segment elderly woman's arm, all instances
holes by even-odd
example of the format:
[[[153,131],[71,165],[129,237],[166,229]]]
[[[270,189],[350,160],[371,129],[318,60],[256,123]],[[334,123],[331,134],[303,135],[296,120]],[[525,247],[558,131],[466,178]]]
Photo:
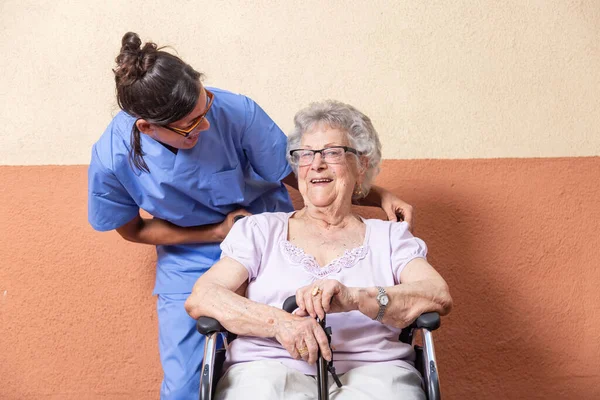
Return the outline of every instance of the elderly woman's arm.
[[[244,266],[232,258],[224,257],[207,271],[196,283],[191,294],[186,301],[185,308],[189,315],[196,319],[202,316],[212,317],[219,321],[224,328],[233,333],[240,335],[273,338],[280,342],[293,358],[302,358],[311,363],[316,362],[319,346],[326,359],[330,359],[331,353],[325,334],[315,320],[290,314],[280,309],[267,305],[258,303],[241,296],[235,292],[248,280],[248,273]],[[297,350],[307,348],[307,352]]]
[[[385,288],[389,299],[389,303],[385,311],[382,323],[395,327],[402,328],[410,324],[424,312],[437,312],[443,315],[448,314],[452,307],[452,299],[450,295],[448,286],[445,281],[424,258],[416,258],[408,263],[400,275],[401,284]],[[355,294],[356,308],[364,314],[372,318],[377,316],[379,308],[376,298],[379,292],[376,287],[357,289]]]
[[[414,321],[422,313],[435,311],[443,315],[449,313],[452,307],[452,300],[446,282],[424,258],[415,258],[407,264],[401,273],[400,279],[402,283],[391,287],[385,287],[389,300],[382,323],[399,328],[404,328]],[[373,319],[378,315],[379,307],[376,298],[379,290],[375,287],[348,287],[335,280],[324,280],[316,282],[313,286],[300,288],[296,294],[299,307],[303,311],[298,315],[307,315],[323,317],[323,313],[336,312],[345,312],[357,310]],[[320,289],[315,291],[315,285]]]

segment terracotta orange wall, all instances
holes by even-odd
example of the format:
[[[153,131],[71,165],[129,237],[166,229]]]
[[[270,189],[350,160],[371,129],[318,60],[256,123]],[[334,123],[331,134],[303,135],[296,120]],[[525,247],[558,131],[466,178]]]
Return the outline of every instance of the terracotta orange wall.
[[[600,213],[600,157],[587,158],[385,161],[378,182],[416,206],[416,234],[425,239],[430,247],[430,260],[450,283],[456,307],[435,335],[445,399],[600,399],[600,320],[599,313]],[[38,399],[157,399],[161,373],[158,356],[155,300],[151,295],[154,276],[154,253],[151,247],[126,243],[115,233],[95,233],[86,221],[86,166],[1,166],[0,171],[0,361],[0,398],[5,400]],[[381,216],[379,212],[370,210],[370,215]]]

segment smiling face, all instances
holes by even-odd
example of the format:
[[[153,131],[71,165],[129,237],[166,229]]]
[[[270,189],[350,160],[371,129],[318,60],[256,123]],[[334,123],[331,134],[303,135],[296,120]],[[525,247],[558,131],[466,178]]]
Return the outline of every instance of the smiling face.
[[[186,137],[167,128],[162,126],[147,123],[144,119],[137,120],[138,129],[142,132],[161,142],[178,149],[188,149],[192,148],[197,144],[200,133],[210,128],[210,123],[207,118],[203,118],[202,120]],[[185,130],[192,126],[207,112],[210,105],[209,98],[205,89],[201,87],[199,98],[193,110],[183,118],[170,124],[169,128]]]
[[[298,167],[298,182],[299,190],[304,200],[305,204],[317,207],[326,207],[333,206],[338,209],[351,206],[352,196],[356,183],[362,179],[362,174],[359,170],[355,154],[346,152],[340,163],[325,163],[321,153],[316,153],[311,164]],[[350,146],[347,135],[344,131],[322,124],[318,124],[309,131],[303,134],[300,148],[318,150],[333,146]]]

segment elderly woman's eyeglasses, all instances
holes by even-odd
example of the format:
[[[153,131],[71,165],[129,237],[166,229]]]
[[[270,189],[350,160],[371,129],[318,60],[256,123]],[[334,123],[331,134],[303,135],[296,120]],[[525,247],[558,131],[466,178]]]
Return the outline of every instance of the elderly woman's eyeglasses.
[[[306,149],[290,150],[291,162],[299,166],[306,166],[312,164],[316,153],[320,153],[324,162],[330,164],[334,164],[343,162],[345,153],[349,152],[360,156],[360,152],[353,148],[345,146],[334,146],[318,150]]]
[[[188,137],[204,120],[212,105],[214,97],[213,93],[205,89],[207,97],[207,103],[205,111],[199,116],[192,121],[190,126],[186,129],[182,129],[166,126],[162,126],[165,128],[173,132],[183,136]]]

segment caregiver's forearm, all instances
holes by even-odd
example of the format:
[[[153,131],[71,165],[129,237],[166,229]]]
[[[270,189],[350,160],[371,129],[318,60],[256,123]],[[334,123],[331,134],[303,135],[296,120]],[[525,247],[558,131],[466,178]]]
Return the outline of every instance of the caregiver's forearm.
[[[282,182],[287,185],[295,189],[296,190],[298,190],[298,181],[294,173],[290,173],[289,175],[284,178]]]
[[[132,242],[139,243],[157,245],[171,245],[197,243],[204,243],[221,242],[225,236],[222,224],[214,224],[192,227],[181,227],[164,220],[158,219],[145,219],[139,216],[115,230],[125,239]]]
[[[380,207],[382,203],[381,198],[381,194],[384,189],[379,187],[373,184],[370,189],[368,195],[363,198],[354,201],[354,204],[361,206]]]

